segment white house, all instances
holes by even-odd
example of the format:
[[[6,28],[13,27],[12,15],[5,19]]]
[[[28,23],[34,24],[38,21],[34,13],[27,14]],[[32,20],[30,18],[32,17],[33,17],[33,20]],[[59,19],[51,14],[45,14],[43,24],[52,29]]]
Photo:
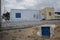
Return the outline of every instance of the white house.
[[[10,17],[10,21],[16,21],[27,20],[27,21],[30,20],[28,21],[40,20],[42,19],[42,16],[39,10],[35,10],[27,9],[11,9]]]

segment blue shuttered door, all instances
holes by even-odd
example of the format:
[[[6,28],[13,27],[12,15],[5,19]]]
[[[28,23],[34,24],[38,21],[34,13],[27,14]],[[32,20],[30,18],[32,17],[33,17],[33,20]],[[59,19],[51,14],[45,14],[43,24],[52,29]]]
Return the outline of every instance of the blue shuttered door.
[[[43,27],[41,28],[42,34],[42,36],[50,36],[50,27]]]

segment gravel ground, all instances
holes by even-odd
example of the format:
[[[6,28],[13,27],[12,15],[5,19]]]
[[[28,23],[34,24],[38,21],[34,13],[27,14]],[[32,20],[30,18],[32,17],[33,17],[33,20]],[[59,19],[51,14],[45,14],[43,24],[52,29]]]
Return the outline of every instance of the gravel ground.
[[[34,27],[22,29],[17,29],[5,30],[1,32],[0,33],[0,39],[3,40],[60,40],[60,34],[59,36],[60,32],[60,25],[58,26],[56,26],[58,27],[53,30],[55,30],[54,33],[53,38],[48,39],[44,38],[41,37],[36,34],[38,30],[39,29],[36,29],[40,27]],[[58,29],[59,29],[59,30],[58,31]]]
[[[32,32],[36,32],[32,29],[34,28],[28,28],[24,29],[17,29],[11,30],[7,30],[0,32],[2,36],[0,38],[3,40],[37,40],[37,36],[34,36],[36,35]]]

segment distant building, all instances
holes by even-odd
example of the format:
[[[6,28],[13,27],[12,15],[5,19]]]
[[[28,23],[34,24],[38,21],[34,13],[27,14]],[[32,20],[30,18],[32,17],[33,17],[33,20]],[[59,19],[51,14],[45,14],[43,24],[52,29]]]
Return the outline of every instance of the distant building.
[[[55,12],[55,19],[60,19],[60,12]]]
[[[35,10],[27,9],[11,9],[10,17],[10,21],[20,21],[27,20],[28,22],[28,20],[32,21],[37,20],[41,20],[42,18],[42,16],[39,10]]]
[[[54,10],[54,8],[47,7],[39,11],[43,14],[41,15],[44,15],[44,19],[48,20],[55,19]]]

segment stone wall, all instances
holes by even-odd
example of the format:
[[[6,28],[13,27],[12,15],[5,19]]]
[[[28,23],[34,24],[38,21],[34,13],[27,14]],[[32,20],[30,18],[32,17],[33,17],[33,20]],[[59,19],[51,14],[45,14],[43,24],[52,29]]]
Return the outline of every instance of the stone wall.
[[[47,20],[55,19],[54,13],[55,14],[54,12],[54,8],[47,7],[39,11],[45,16],[43,17]],[[50,15],[49,16],[49,14],[50,14]]]

